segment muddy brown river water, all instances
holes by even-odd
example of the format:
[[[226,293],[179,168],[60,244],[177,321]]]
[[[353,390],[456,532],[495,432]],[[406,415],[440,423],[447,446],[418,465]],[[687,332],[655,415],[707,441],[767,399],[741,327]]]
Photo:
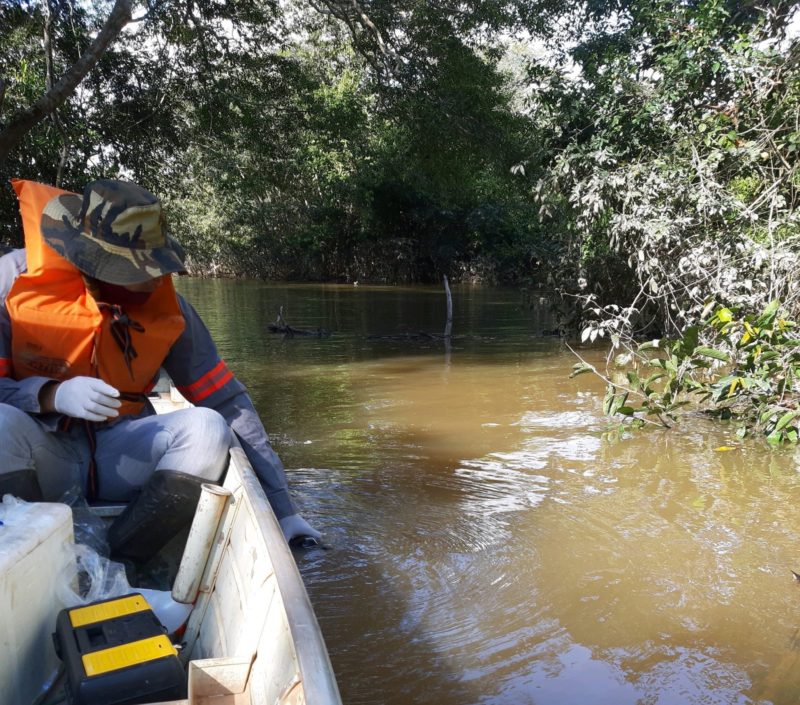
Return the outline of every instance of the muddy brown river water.
[[[289,469],[290,486],[303,514],[324,533],[329,550],[311,549],[295,555],[323,631],[345,705],[521,705],[680,705],[787,704],[800,702],[800,588],[789,569],[800,570],[799,457],[793,449],[776,451],[757,441],[739,442],[731,426],[690,415],[675,429],[647,431],[619,439],[610,435],[601,408],[603,384],[587,375],[569,380],[574,358],[558,339],[541,335],[554,326],[546,306],[522,307],[518,291],[481,288],[454,288],[454,341],[448,354],[441,341],[411,341],[388,337],[416,331],[443,332],[445,304],[440,288],[286,285],[252,282],[184,280],[178,286],[206,319],[228,364],[249,387],[274,444]],[[330,338],[285,340],[266,331],[281,305],[290,326],[331,330]],[[599,364],[604,352],[590,349],[585,355]]]

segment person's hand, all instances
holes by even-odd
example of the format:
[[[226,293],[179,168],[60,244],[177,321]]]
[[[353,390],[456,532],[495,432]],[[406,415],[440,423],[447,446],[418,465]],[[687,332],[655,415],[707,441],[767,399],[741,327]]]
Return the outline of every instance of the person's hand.
[[[292,514],[279,520],[279,524],[287,542],[300,538],[308,537],[318,541],[322,538],[322,534],[310,526],[306,520],[299,514]]]
[[[56,388],[53,400],[54,410],[71,417],[97,422],[101,422],[119,415],[118,409],[121,404],[118,390],[101,380],[93,377],[78,376],[60,383]]]

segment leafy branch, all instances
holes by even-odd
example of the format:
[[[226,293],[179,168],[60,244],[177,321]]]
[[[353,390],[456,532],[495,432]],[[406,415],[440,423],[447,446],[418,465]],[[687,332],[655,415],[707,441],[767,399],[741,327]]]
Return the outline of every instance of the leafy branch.
[[[788,319],[777,300],[767,305],[760,313],[739,315],[731,308],[707,303],[701,324],[687,327],[680,338],[672,340],[653,340],[638,344],[632,339],[615,334],[606,367],[624,368],[624,382],[617,373],[602,375],[582,359],[574,366],[572,376],[592,371],[607,383],[603,412],[610,416],[619,416],[636,427],[654,418],[665,427],[677,420],[679,410],[690,405],[720,419],[734,419],[738,424],[737,433],[741,438],[752,432],[763,434],[770,443],[797,442],[800,437],[800,333],[797,322]]]

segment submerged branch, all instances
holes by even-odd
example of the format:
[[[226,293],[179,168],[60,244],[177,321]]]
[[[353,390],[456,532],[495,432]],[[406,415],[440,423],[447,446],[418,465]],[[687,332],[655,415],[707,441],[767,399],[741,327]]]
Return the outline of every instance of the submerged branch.
[[[295,328],[287,324],[283,316],[283,306],[281,306],[277,315],[276,321],[268,326],[269,332],[283,334],[284,338],[305,337],[309,337],[322,338],[330,336],[330,332],[321,328],[311,330]]]
[[[453,307],[452,297],[447,275],[444,275],[444,284],[447,302],[447,313],[446,324],[444,332],[444,337],[448,339],[451,337],[452,329]]]

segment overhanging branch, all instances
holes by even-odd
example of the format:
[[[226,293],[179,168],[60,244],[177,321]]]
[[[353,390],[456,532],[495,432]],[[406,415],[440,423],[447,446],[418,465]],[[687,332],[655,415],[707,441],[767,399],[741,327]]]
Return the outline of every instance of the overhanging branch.
[[[100,31],[88,48],[76,63],[71,66],[63,76],[32,105],[27,109],[19,112],[12,117],[8,125],[0,133],[0,163],[4,162],[8,155],[35,125],[65,102],[89,72],[98,62],[109,46],[116,38],[127,23],[132,19],[132,0],[116,0],[111,13]]]
[[[354,45],[359,52],[379,74],[386,72],[393,73],[399,64],[398,54],[384,35],[385,34],[375,23],[359,0],[310,0],[310,5],[319,12],[329,15],[345,24],[353,39]]]

